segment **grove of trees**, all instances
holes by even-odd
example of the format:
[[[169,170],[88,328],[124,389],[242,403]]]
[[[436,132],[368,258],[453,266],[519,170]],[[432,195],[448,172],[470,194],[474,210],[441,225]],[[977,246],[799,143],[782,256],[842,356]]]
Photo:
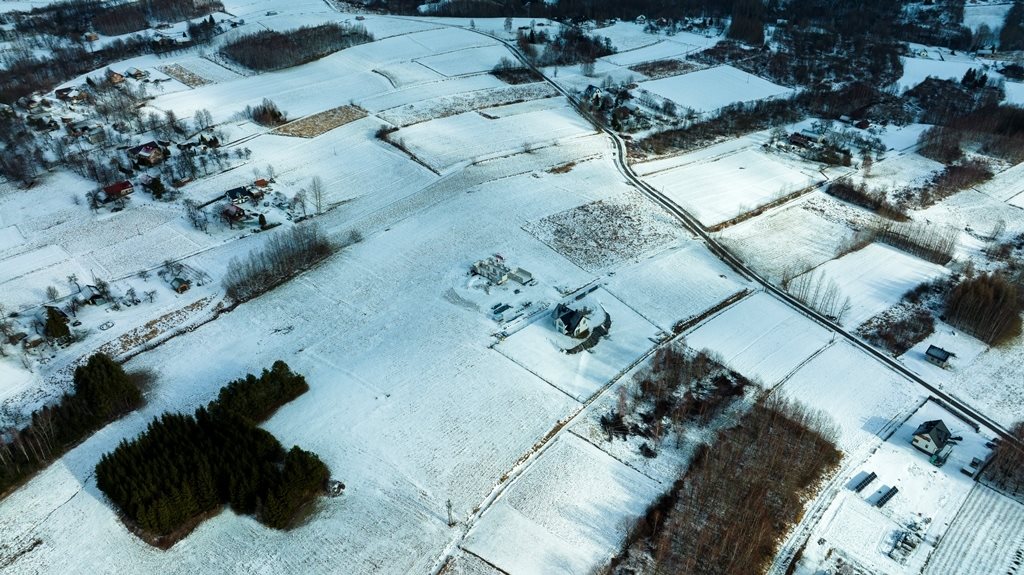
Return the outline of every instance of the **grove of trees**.
[[[947,296],[945,314],[948,322],[991,344],[1003,343],[1019,335],[1021,330],[1022,295],[1017,285],[998,272],[976,276],[965,280],[953,288]]]
[[[242,65],[254,70],[263,71],[277,70],[310,62],[342,49],[372,41],[373,37],[362,25],[350,26],[330,23],[282,32],[269,30],[243,35],[224,46],[221,51],[228,57]]]
[[[0,496],[4,495],[108,422],[138,407],[142,401],[141,391],[131,376],[125,373],[119,364],[104,354],[95,354],[74,371],[74,393],[64,395],[57,403],[43,407],[32,413],[30,425],[20,429],[12,428],[5,430],[0,440]]]
[[[264,249],[251,251],[246,259],[233,258],[229,263],[223,281],[228,297],[237,302],[245,301],[266,292],[302,271],[329,257],[337,248],[316,226],[306,224],[291,227],[288,231],[275,234],[265,245]]]
[[[321,493],[328,478],[328,469],[316,455],[296,447],[286,451],[273,435],[256,426],[279,407],[308,390],[304,377],[292,372],[284,362],[276,361],[270,370],[229,383],[214,400],[191,415],[168,412],[153,420],[141,435],[130,441],[125,440],[112,452],[104,455],[96,468],[97,485],[149,543],[166,548],[191,531],[202,519],[226,504],[238,513],[255,515],[258,520],[271,527],[283,529],[291,525],[297,513]]]

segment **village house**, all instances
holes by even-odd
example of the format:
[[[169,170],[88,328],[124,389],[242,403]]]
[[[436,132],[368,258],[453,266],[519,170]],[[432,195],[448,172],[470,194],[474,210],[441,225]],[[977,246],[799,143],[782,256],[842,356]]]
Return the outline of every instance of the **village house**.
[[[106,78],[110,83],[115,85],[123,83],[125,80],[125,76],[119,73],[109,69],[106,69]]]
[[[126,70],[125,75],[134,79],[139,80],[145,79],[149,77],[149,72],[134,67],[130,67]]]
[[[180,294],[185,292],[190,289],[190,283],[185,279],[179,277],[175,277],[170,283],[172,289],[176,292]]]
[[[589,333],[589,326],[587,321],[586,314],[583,310],[574,310],[565,305],[560,303],[556,307],[553,313],[554,323],[556,330],[565,335],[575,338],[585,338]]]
[[[914,433],[912,443],[914,447],[929,455],[933,455],[945,447],[951,436],[950,432],[942,420],[933,420],[922,423]]]
[[[103,203],[107,203],[125,198],[134,192],[134,185],[129,181],[125,180],[105,187],[102,189],[101,200]]]
[[[54,94],[57,99],[66,102],[79,102],[87,99],[87,94],[85,92],[73,87],[67,87],[55,90]]]
[[[224,218],[233,222],[237,222],[245,219],[246,213],[244,209],[233,203],[229,203],[224,206],[221,213]]]
[[[929,345],[929,346],[925,353],[925,357],[927,361],[939,367],[943,368],[947,367],[949,359],[955,355],[954,354],[934,345]]]
[[[135,147],[127,149],[127,154],[131,160],[140,164],[151,166],[159,164],[164,158],[164,153],[155,141],[151,141]]]

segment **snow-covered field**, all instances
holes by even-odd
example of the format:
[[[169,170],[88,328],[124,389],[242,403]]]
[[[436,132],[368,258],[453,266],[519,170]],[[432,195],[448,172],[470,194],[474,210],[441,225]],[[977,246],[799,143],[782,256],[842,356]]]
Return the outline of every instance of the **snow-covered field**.
[[[1006,3],[980,5],[968,4],[964,6],[964,25],[975,32],[983,25],[988,27],[992,31],[998,34],[998,30],[1003,27],[1007,14],[1012,6],[1012,2],[1004,2]]]
[[[790,89],[772,83],[767,80],[730,66],[724,65],[675,76],[644,82],[639,85],[643,89],[674,101],[677,105],[691,109],[698,113],[712,112],[727,105],[739,102],[748,102],[786,96],[791,93]]]
[[[802,202],[779,210],[772,210],[763,215],[722,230],[720,241],[740,256],[748,264],[764,276],[778,280],[787,275],[791,276],[818,266],[836,257],[840,248],[854,236],[854,231],[847,224],[828,219]]]
[[[490,71],[502,58],[513,59],[508,50],[502,45],[471,48],[445,53],[416,60],[422,65],[447,77],[472,74]]]
[[[834,281],[841,291],[841,299],[849,297],[850,309],[840,320],[843,326],[856,326],[898,302],[906,292],[920,284],[947,274],[947,268],[926,261],[884,244],[873,243],[861,249],[826,263],[809,273],[824,278],[825,282]]]
[[[982,485],[977,485],[971,492],[966,502],[935,550],[924,572],[927,575],[943,575],[954,572],[964,575],[985,575],[997,573],[1017,573],[1024,553],[1024,505]]]
[[[685,336],[686,345],[695,349],[706,349],[717,354],[726,366],[767,388],[772,388],[808,359],[816,354],[832,340],[832,333],[810,320],[794,313],[791,308],[763,292],[757,292],[720,313]]]
[[[900,90],[908,90],[918,85],[928,77],[934,77],[940,79],[960,80],[969,69],[981,69],[980,64],[955,60],[944,60],[915,57],[902,57],[903,67],[903,74],[896,84]]]
[[[726,221],[778,198],[797,191],[824,179],[822,175],[807,165],[751,147],[706,159],[694,161],[686,156],[652,162],[638,169],[648,183],[663,192],[690,212],[706,225],[714,225]]]
[[[699,48],[696,46],[667,39],[659,41],[654,44],[628,51],[621,51],[609,56],[604,57],[603,60],[619,66],[629,66],[652,61],[674,58],[681,58]]]

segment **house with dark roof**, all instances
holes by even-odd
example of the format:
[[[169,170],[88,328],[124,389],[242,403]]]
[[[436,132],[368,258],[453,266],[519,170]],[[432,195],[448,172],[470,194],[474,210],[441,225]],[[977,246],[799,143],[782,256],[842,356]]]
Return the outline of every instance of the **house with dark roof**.
[[[556,330],[565,335],[575,338],[585,338],[589,333],[589,326],[587,321],[586,314],[583,310],[573,309],[563,304],[558,304],[553,313],[554,323]]]
[[[245,210],[233,203],[225,204],[222,210],[222,214],[225,219],[236,222],[239,221],[244,220],[246,216]]]
[[[926,360],[933,364],[943,368],[947,366],[949,359],[956,355],[935,345],[929,345],[929,346],[925,353]]]
[[[949,430],[942,420],[931,420],[921,424],[914,433],[912,441],[913,446],[918,449],[929,455],[933,455],[945,447],[951,435]]]

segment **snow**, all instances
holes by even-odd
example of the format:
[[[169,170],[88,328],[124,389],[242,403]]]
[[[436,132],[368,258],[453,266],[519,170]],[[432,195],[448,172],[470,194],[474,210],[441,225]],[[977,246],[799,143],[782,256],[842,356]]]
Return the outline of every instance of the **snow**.
[[[920,392],[917,387],[846,341],[840,341],[825,349],[796,371],[780,388],[784,394],[829,415],[840,431],[837,444],[842,451],[852,451],[875,435],[892,426],[895,418],[918,400]]]
[[[1,254],[19,246],[25,242],[25,238],[16,225],[11,225],[0,229],[0,254]]]
[[[486,46],[455,51],[419,59],[417,62],[433,71],[448,77],[488,72],[503,58],[513,60],[514,58],[506,47],[499,45],[495,46]]]
[[[669,99],[681,106],[702,113],[713,112],[727,105],[739,102],[750,102],[772,98],[789,96],[791,90],[730,66],[724,65],[679,75],[640,83],[640,88]]]
[[[935,59],[914,57],[901,57],[903,64],[903,74],[897,82],[897,86],[900,91],[911,89],[929,77],[944,79],[960,80],[969,69],[981,70],[981,64],[952,60],[948,61]]]
[[[1019,106],[1024,105],[1024,83],[1007,81],[1004,85],[1005,91],[1005,102]]]
[[[569,434],[559,437],[534,466],[516,480],[503,496],[481,519],[469,536],[466,548],[511,575],[562,573],[590,573],[604,565],[621,546],[629,520],[639,516],[664,487],[614,459],[606,453],[575,435]]]
[[[786,157],[770,154],[752,147],[730,150],[735,144],[727,143],[720,146],[724,153],[705,159],[711,150],[705,150],[699,157],[681,156],[670,161],[658,161],[638,168],[646,182],[663,192],[706,225],[714,225],[731,219],[757,207],[821,181],[824,177],[806,164],[798,163]]]
[[[635,309],[642,310],[646,318],[666,332],[670,331],[677,322],[691,318],[743,289],[744,285],[730,268],[707,252],[701,245],[695,242],[688,242],[677,248],[671,248],[635,264],[619,269],[607,280],[606,289],[611,293]]]
[[[720,241],[741,257],[743,261],[764,276],[779,280],[787,275],[792,276],[816,267],[834,258],[840,249],[855,235],[850,225],[827,218],[805,202],[799,200],[779,210],[771,210],[763,215],[740,223],[723,230]],[[824,201],[831,201],[829,197],[823,195],[819,198]]]
[[[1021,403],[1021,398],[1024,394],[1024,354],[1020,353],[1024,338],[1019,337],[999,347],[987,347],[967,366],[962,369],[955,369],[959,360],[954,361],[954,374],[943,389],[978,409],[1000,424],[1008,427],[1024,419],[1024,407]],[[967,339],[966,343],[950,343],[951,351],[959,355],[964,351],[964,360],[969,360],[981,344],[958,332],[957,341]]]
[[[564,303],[575,308],[584,306],[596,311],[589,321],[592,329],[600,322],[596,318],[603,317],[599,310],[604,310],[611,318],[610,338],[603,339],[592,349],[574,354],[568,354],[561,351],[577,343],[556,332],[550,313],[540,314],[537,320],[500,342],[494,349],[566,394],[580,401],[587,399],[655,344],[651,339],[656,337],[660,330],[606,291],[598,290],[580,301],[571,300]]]
[[[840,318],[842,325],[852,327],[859,325],[898,302],[906,292],[921,284],[943,276],[949,273],[945,267],[931,263],[884,244],[873,243],[861,249],[826,263],[814,270],[806,273],[824,278],[824,282],[834,281],[840,288],[840,299],[848,297],[850,301],[850,310]]]
[[[830,491],[829,496],[834,498],[811,534],[796,573],[802,574],[813,573],[834,561],[837,556],[867,572],[883,574],[901,574],[920,573],[926,564],[933,570],[935,560],[943,561],[948,567],[949,557],[942,549],[949,535],[946,530],[965,516],[960,511],[973,492],[984,489],[959,470],[968,467],[973,458],[984,459],[989,450],[984,446],[988,436],[979,433],[934,402],[927,401],[883,441],[874,440],[864,443],[857,456],[838,478],[843,480],[842,486]],[[934,419],[943,419],[953,435],[964,439],[954,447],[948,460],[941,468],[930,464],[929,456],[911,447],[912,434],[922,422]],[[923,540],[899,562],[889,555],[901,533],[909,530],[918,532]],[[870,472],[877,473],[877,479],[860,493],[853,492],[853,486]],[[988,497],[982,501],[991,502],[1002,518],[1013,517],[1016,511]],[[900,490],[884,507],[878,509],[874,504],[891,486]],[[961,555],[954,569],[958,574],[968,559]],[[939,569],[928,573],[950,573],[954,571]],[[962,540],[966,535],[960,530],[955,541]],[[968,517],[972,512],[973,504],[966,508]],[[932,556],[937,541],[940,550]],[[982,543],[967,541],[968,546]]]
[[[698,46],[666,39],[647,46],[628,51],[621,51],[611,55],[603,57],[602,60],[620,66],[631,66],[642,63],[664,59],[683,58],[688,54],[699,49]]]
[[[924,571],[925,575],[942,575],[954,572],[964,575],[987,575],[995,573],[1014,573],[1019,563],[1021,550],[1024,546],[1024,505],[989,488],[979,484],[971,492],[966,502],[939,543]]]
[[[976,5],[969,4],[964,6],[964,19],[963,24],[975,32],[983,25],[988,27],[991,31],[996,32],[1003,27],[1006,16],[1013,4],[1008,2],[1000,4]]]
[[[833,334],[809,319],[797,314],[785,304],[762,292],[757,292],[715,316],[686,335],[686,342],[689,347],[700,350],[706,349],[717,354],[726,366],[767,388],[772,388],[810,357],[817,353],[831,341]]]

